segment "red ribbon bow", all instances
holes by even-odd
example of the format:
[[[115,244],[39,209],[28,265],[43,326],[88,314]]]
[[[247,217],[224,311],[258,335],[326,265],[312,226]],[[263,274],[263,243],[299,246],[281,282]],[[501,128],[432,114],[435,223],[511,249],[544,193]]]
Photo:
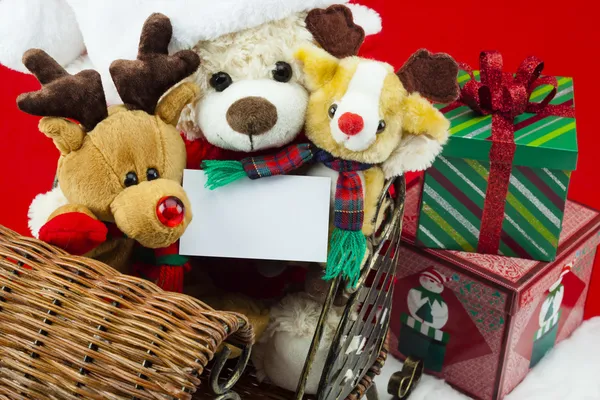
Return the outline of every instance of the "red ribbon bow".
[[[550,76],[540,77],[545,63],[534,56],[527,57],[521,64],[516,74],[502,72],[503,62],[501,54],[496,51],[487,51],[480,54],[480,82],[476,81],[470,66],[461,63],[461,69],[465,70],[472,77],[461,90],[460,101],[476,112],[485,115],[492,115],[492,128],[490,157],[490,170],[481,226],[478,248],[479,253],[497,254],[499,249],[506,196],[508,192],[512,167],[516,146],[514,139],[514,118],[523,113],[535,113],[542,117],[553,115],[574,118],[575,114],[574,109],[568,105],[553,105],[549,104],[556,95],[558,87],[557,78]],[[530,101],[531,94],[537,87],[550,84],[553,88],[541,102],[535,103]]]

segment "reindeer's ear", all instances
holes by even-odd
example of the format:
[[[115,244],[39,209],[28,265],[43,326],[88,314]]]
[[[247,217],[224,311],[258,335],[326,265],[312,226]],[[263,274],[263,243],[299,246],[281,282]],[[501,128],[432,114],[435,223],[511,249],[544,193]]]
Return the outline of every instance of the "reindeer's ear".
[[[457,82],[458,70],[458,65],[452,57],[444,53],[432,54],[428,50],[422,49],[414,53],[404,65],[397,73],[404,86],[409,93],[417,92],[431,101],[442,103],[448,103],[457,99],[459,94],[459,87]]]
[[[54,141],[55,145],[62,155],[66,155],[72,152],[80,149],[83,144],[86,134],[81,126],[65,119],[52,117],[45,117],[40,120],[39,126],[39,130]]]
[[[308,85],[311,90],[314,90],[324,86],[327,83],[333,79],[338,68],[340,60],[323,50],[315,46],[306,46],[301,48],[296,52],[295,56],[303,65],[303,72],[305,73]]]
[[[186,105],[190,104],[195,99],[199,92],[199,88],[193,83],[189,82],[185,82],[174,88],[162,98],[157,107],[155,114],[168,124],[175,126],[178,124],[182,111]]]

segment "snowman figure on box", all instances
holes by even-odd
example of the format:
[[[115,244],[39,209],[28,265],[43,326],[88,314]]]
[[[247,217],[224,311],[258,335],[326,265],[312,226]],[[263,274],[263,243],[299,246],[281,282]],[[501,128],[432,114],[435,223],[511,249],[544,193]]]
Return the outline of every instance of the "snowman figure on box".
[[[447,281],[446,277],[431,267],[421,273],[419,281],[421,285],[420,287],[411,289],[408,296],[408,306],[411,316],[418,321],[436,329],[442,329],[448,321],[448,307],[441,295],[444,289],[443,283]]]
[[[561,309],[565,292],[563,281],[564,276],[571,273],[573,263],[569,263],[563,268],[557,281],[551,285],[547,293],[541,308],[538,319],[540,328],[535,332],[532,354],[529,368],[533,368],[555,345],[558,332],[558,328],[560,319]]]
[[[399,339],[398,350],[403,354],[423,361],[425,368],[432,371],[441,372],[443,365],[449,335],[442,330],[448,322],[449,315],[448,306],[442,296],[444,285],[449,279],[431,266],[421,273],[419,279],[420,286],[412,289],[408,292],[407,304],[410,315],[405,313],[401,314],[402,327]]]

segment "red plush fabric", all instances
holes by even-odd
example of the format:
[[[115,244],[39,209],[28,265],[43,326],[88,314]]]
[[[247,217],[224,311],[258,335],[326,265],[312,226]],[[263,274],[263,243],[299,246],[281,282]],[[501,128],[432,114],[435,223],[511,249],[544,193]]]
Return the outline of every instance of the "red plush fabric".
[[[74,255],[82,255],[92,250],[107,240],[108,227],[103,223],[83,213],[73,212],[59,215],[53,218],[49,221],[40,229],[39,236],[40,240],[56,246]]]

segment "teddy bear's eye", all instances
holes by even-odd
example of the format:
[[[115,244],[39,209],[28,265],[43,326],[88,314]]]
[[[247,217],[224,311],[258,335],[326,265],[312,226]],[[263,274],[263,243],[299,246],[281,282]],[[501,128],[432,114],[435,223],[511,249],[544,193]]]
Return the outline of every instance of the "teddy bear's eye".
[[[381,120],[378,125],[377,132],[378,133],[379,133],[383,132],[386,128],[386,124],[384,120]]]
[[[125,177],[124,184],[127,188],[128,187],[139,184],[138,183],[138,177],[136,173],[134,172],[128,172]]]
[[[210,84],[217,92],[221,92],[228,88],[232,83],[232,79],[230,75],[225,72],[219,72],[214,74],[213,74],[210,80]]]
[[[329,109],[328,113],[330,118],[334,118],[335,115],[338,107],[337,104],[332,104]]]
[[[290,81],[292,77],[293,73],[292,67],[286,62],[281,61],[276,63],[276,68],[272,71],[273,77],[276,81],[284,83]]]
[[[148,182],[149,181],[155,180],[159,178],[159,174],[157,170],[154,168],[149,168],[146,174]]]

